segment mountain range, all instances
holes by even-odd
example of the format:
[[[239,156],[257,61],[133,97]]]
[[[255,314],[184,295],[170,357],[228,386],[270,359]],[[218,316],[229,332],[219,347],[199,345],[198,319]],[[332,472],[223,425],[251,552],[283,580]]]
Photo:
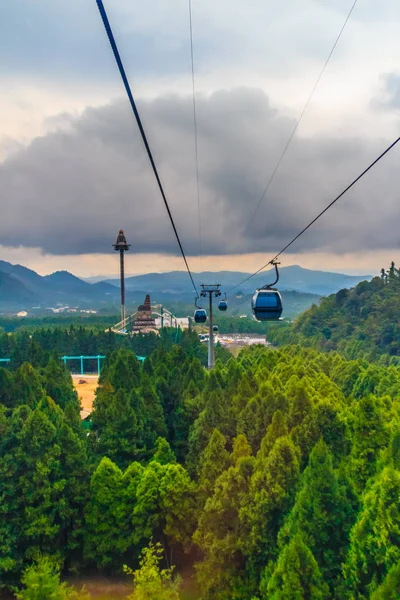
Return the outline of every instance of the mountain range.
[[[66,305],[78,306],[84,308],[118,305],[119,291],[115,286],[105,282],[90,284],[80,279],[67,271],[58,271],[48,276],[41,276],[32,270],[20,265],[16,265],[0,260],[0,310],[27,310],[35,306],[42,308]]]
[[[92,282],[83,280],[66,271],[58,271],[50,275],[42,276],[29,268],[0,260],[0,310],[4,312],[22,310],[29,310],[35,307],[39,309],[54,308],[65,305],[82,309],[97,309],[118,310],[119,300],[119,279]],[[175,271],[168,273],[153,273],[126,278],[127,302],[128,308],[142,301],[145,294],[150,293],[153,301],[165,303],[192,302],[194,296],[187,273],[182,271]],[[297,292],[321,296],[336,292],[340,289],[352,287],[361,281],[371,277],[365,276],[355,276],[304,269],[298,266],[281,268],[279,286],[281,290],[293,290]],[[274,272],[264,272],[239,286],[236,285],[248,277],[248,273],[229,271],[193,273],[197,288],[203,282],[221,284],[223,291],[238,286],[232,292],[237,296],[251,294],[256,288],[274,280]],[[318,298],[309,297],[310,304]]]
[[[297,265],[280,268],[279,288],[283,290],[310,293],[320,295],[328,295],[336,292],[340,289],[353,287],[363,280],[370,280],[371,276],[350,275],[305,269]],[[131,291],[145,290],[149,293],[160,292],[174,294],[193,294],[187,273],[183,271],[174,271],[167,273],[153,273],[129,277],[125,281],[126,289]],[[249,273],[230,271],[193,273],[194,280],[198,288],[203,282],[212,283],[220,283],[223,288],[228,289],[235,287],[235,292],[250,293],[256,289],[274,281],[275,277],[275,270],[271,270],[260,273],[249,280],[238,286],[236,285],[249,277]],[[119,279],[109,279],[105,281],[116,286],[120,285]]]

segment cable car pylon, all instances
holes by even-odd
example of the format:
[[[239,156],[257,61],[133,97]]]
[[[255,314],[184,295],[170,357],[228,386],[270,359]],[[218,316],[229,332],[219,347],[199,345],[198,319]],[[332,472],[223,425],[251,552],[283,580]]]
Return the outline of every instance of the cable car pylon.
[[[209,312],[208,316],[209,320],[209,331],[208,354],[208,369],[212,369],[215,364],[214,337],[213,318],[213,297],[217,297],[221,296],[220,284],[210,284],[212,285],[201,284],[202,289],[200,293],[200,297],[209,297]]]

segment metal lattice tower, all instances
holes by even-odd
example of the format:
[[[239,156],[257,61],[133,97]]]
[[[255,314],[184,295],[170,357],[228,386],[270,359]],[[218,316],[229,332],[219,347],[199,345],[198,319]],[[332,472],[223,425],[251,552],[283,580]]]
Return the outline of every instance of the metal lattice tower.
[[[210,284],[212,285],[201,284],[202,289],[199,295],[203,297],[209,296],[209,312],[208,316],[209,322],[209,332],[208,355],[208,369],[212,369],[215,364],[214,337],[213,324],[213,308],[212,301],[213,297],[217,297],[221,296],[220,284]]]

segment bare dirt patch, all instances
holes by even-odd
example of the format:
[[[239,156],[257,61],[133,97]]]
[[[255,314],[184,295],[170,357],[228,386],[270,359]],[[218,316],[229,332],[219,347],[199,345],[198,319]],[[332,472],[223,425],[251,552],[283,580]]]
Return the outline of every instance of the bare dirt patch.
[[[82,407],[81,415],[83,419],[92,412],[93,403],[95,396],[95,392],[97,388],[98,384],[98,376],[86,376],[82,377],[81,375],[72,376],[74,386],[78,394]]]

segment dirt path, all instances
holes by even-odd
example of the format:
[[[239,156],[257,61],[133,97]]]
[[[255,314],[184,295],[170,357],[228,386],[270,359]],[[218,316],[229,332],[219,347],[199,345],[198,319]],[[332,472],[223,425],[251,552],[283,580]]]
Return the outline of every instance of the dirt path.
[[[95,391],[97,387],[98,383],[98,375],[72,375],[73,382],[74,386],[77,391],[82,406],[81,415],[82,419],[86,418],[92,411],[92,408],[95,395]]]

